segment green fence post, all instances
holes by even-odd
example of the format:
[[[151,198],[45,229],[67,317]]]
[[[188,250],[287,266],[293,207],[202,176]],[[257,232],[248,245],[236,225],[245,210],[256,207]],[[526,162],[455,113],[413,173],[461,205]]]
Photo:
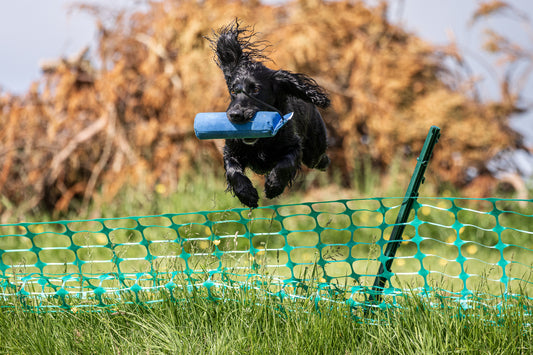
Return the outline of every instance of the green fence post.
[[[384,253],[385,263],[382,262],[372,288],[372,293],[370,297],[370,302],[380,301],[386,283],[390,276],[391,267],[397,250],[402,240],[402,235],[409,215],[415,200],[418,196],[418,191],[420,186],[424,181],[424,174],[433,152],[433,149],[440,136],[440,128],[436,126],[432,126],[429,131],[420,155],[417,159],[417,163],[412,176],[393,229],[389,242]],[[388,275],[384,276],[385,269]]]

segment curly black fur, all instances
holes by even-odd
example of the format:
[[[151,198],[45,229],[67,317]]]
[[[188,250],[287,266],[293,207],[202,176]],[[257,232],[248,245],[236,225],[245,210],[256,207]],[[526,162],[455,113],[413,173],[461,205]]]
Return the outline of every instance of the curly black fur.
[[[254,40],[255,32],[248,27],[241,27],[239,20],[235,21],[217,31],[209,40],[215,55],[215,61],[224,74],[231,98],[229,106],[226,112],[230,121],[238,123],[248,121],[259,111],[271,111],[273,107],[283,114],[294,112],[293,118],[274,137],[257,139],[227,139],[224,148],[224,161],[228,190],[232,191],[244,205],[257,208],[259,197],[251,182],[245,175],[245,169],[249,166],[255,173],[266,175],[265,188],[266,198],[273,198],[281,194],[286,186],[290,186],[300,168],[302,162],[310,168],[325,170],[330,161],[326,153],[327,146],[326,129],[320,113],[315,106],[326,109],[331,103],[324,90],[311,78],[303,74],[282,70],[271,70],[262,63],[268,59],[262,52],[269,46],[267,42]]]

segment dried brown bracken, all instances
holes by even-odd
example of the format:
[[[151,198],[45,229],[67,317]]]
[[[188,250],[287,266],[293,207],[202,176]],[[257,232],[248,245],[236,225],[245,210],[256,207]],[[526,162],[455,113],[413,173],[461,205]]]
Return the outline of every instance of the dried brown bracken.
[[[328,90],[332,99],[332,107],[323,113],[330,135],[332,169],[340,169],[347,185],[359,160],[369,157],[377,171],[385,172],[394,159],[417,156],[430,125],[439,125],[443,133],[432,163],[432,173],[441,181],[461,187],[471,184],[466,174],[467,168],[474,167],[484,178],[486,162],[498,152],[519,145],[520,137],[508,128],[508,116],[516,110],[516,99],[486,104],[476,101],[454,81],[443,65],[444,57],[461,58],[451,47],[441,51],[389,22],[386,17],[386,3],[373,9],[359,1],[297,1],[279,7],[264,5],[257,1],[204,0],[165,0],[149,3],[148,11],[129,14],[120,13],[107,26],[99,20],[98,65],[91,63],[85,50],[72,58],[43,63],[43,76],[24,96],[0,95],[0,192],[3,197],[2,214],[13,204],[25,212],[38,206],[66,210],[74,199],[86,205],[97,190],[110,199],[126,184],[145,180],[148,184],[163,183],[172,191],[180,177],[203,164],[216,160],[221,168],[219,142],[198,140],[193,133],[193,120],[197,112],[223,111],[229,101],[222,75],[214,62],[209,42],[204,37],[238,17],[244,24],[253,25],[260,39],[268,40],[272,45],[269,66],[307,74]],[[99,8],[83,5],[84,10],[102,14]],[[478,193],[485,194],[491,190],[482,187]]]

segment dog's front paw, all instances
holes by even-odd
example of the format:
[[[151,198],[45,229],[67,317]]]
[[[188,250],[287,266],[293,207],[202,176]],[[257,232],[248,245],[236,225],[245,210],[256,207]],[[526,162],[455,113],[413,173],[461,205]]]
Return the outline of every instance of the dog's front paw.
[[[278,196],[283,193],[286,184],[283,183],[279,181],[279,179],[274,172],[271,172],[267,177],[265,184],[265,196],[270,199],[274,198]]]
[[[257,208],[258,204],[259,196],[256,189],[251,186],[245,186],[247,187],[235,188],[234,187],[234,192],[240,201],[242,203],[247,206],[251,208]]]

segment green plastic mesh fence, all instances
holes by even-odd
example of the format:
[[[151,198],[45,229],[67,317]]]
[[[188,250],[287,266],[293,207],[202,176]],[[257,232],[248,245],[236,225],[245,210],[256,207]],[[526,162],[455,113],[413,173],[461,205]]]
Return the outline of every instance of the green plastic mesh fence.
[[[317,302],[342,302],[354,307],[367,306],[383,308],[399,306],[398,297],[415,293],[434,302],[455,301],[466,307],[477,304],[498,308],[505,300],[519,298],[531,301],[533,296],[533,200],[496,199],[422,198],[415,200],[391,269],[381,274],[387,281],[384,287],[372,288],[380,266],[389,258],[384,254],[403,198],[367,198],[263,207],[254,210],[242,209],[136,217],[0,225],[0,308],[25,307],[31,310],[46,311],[65,309],[99,309],[127,303],[150,303],[179,298],[177,290],[196,290],[211,299],[225,298],[225,290],[251,288],[264,291],[266,295],[284,300],[311,299]],[[372,297],[378,291],[380,298]]]

